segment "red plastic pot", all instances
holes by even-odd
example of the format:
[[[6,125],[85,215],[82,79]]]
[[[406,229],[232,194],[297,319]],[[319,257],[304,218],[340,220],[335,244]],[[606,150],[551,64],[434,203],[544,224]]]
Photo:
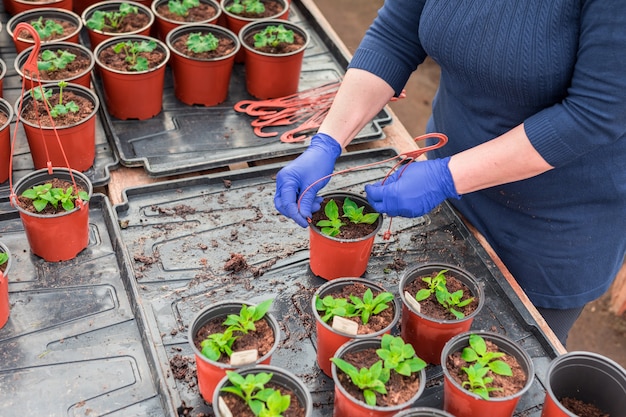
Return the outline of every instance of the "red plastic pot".
[[[6,75],[7,69],[6,64],[4,60],[0,59],[0,98],[4,97],[3,96],[3,85],[4,79]],[[0,26],[0,32],[2,29],[1,24]]]
[[[444,374],[444,410],[458,417],[474,417],[478,416],[501,417],[509,417],[513,416],[516,406],[523,395],[528,391],[534,380],[534,365],[528,353],[512,340],[505,336],[497,333],[485,331],[468,331],[460,334],[452,338],[444,347],[441,354],[442,369]],[[503,397],[491,398],[487,400],[465,389],[452,378],[449,371],[445,365],[448,355],[460,351],[469,344],[469,338],[470,334],[477,334],[496,345],[498,349],[508,355],[514,356],[526,373],[527,377],[525,386],[515,394]]]
[[[209,6],[215,10],[215,15],[209,19],[193,21],[180,21],[167,18],[158,13],[159,6],[160,7],[168,4],[169,0],[155,0],[151,5],[151,10],[155,18],[154,31],[160,40],[165,41],[169,32],[183,25],[212,24],[216,24],[222,14],[222,10],[219,4],[214,0],[200,0],[200,3]]]
[[[182,102],[189,105],[196,105],[212,106],[222,103],[227,99],[234,62],[235,55],[240,48],[239,40],[235,34],[229,30],[213,24],[194,24],[181,26],[172,30],[166,37],[166,43],[171,52],[171,66],[174,85],[174,94]],[[177,39],[191,33],[212,33],[218,37],[226,37],[233,40],[235,47],[229,54],[213,59],[199,59],[185,55],[173,46]]]
[[[615,417],[626,417],[626,370],[614,361],[597,353],[580,351],[575,351],[567,353],[556,358],[551,363],[547,373],[546,394],[541,417],[576,417],[576,415],[567,409],[559,401],[564,398],[572,398],[596,406],[602,413]]]
[[[420,382],[418,391],[407,402],[392,406],[371,406],[351,396],[340,383],[338,377],[338,370],[334,362],[332,365],[332,376],[335,386],[334,392],[335,394],[334,402],[333,417],[354,417],[358,416],[381,417],[391,417],[403,410],[411,406],[424,392],[426,379],[426,374],[424,368],[420,371],[419,378]],[[334,356],[341,358],[347,353],[360,351],[373,348],[380,348],[380,338],[368,338],[360,340],[353,340],[343,345],[339,348]]]
[[[68,84],[64,89],[91,100],[94,104],[94,108],[90,115],[78,123],[66,126],[56,126],[56,134],[54,128],[38,125],[25,120],[22,116],[18,114],[19,119],[23,126],[28,142],[35,169],[41,169],[47,166],[49,160],[54,167],[68,167],[80,171],[85,171],[93,166],[95,155],[96,116],[99,108],[99,99],[93,91],[78,84]],[[17,115],[21,101],[23,101],[22,107],[33,100],[29,89],[15,105],[15,111]],[[44,84],[43,88],[58,92],[60,87],[56,84]],[[60,146],[57,138],[57,134],[60,141]]]
[[[10,270],[12,263],[11,255],[9,249],[0,241],[0,253],[4,253],[9,256],[8,260],[6,264],[4,272],[0,272],[0,329],[6,324],[9,318],[10,314],[10,308],[8,288],[8,282]]]
[[[4,99],[0,97],[0,112],[4,113],[7,117],[7,120],[4,124],[0,125],[0,183],[7,181],[10,175],[9,166],[11,154],[11,142],[10,125],[14,114],[13,109],[9,103]]]
[[[204,400],[210,404],[213,400],[214,393],[218,384],[226,375],[226,370],[237,370],[254,365],[264,364],[269,365],[272,357],[278,346],[280,339],[280,329],[278,323],[271,313],[266,313],[265,318],[274,331],[274,344],[271,350],[263,356],[257,359],[254,363],[236,366],[211,360],[204,356],[199,349],[195,346],[194,341],[199,330],[208,322],[216,318],[221,317],[225,318],[229,314],[238,314],[242,305],[253,305],[246,302],[235,300],[215,303],[205,308],[196,315],[189,327],[188,335],[188,339],[195,356],[199,391]]]
[[[29,245],[33,253],[49,262],[56,262],[69,260],[74,258],[89,245],[89,207],[88,202],[84,202],[72,210],[52,215],[44,215],[27,211],[15,204],[20,216]],[[78,171],[65,168],[52,168],[52,174],[49,174],[47,168],[28,173],[17,182],[14,187],[16,195],[20,195],[27,189],[44,183],[52,178],[57,178],[71,182],[73,177],[79,187],[83,187],[91,198],[93,190],[91,182],[86,176]]]
[[[332,376],[330,360],[341,346],[352,340],[361,340],[381,336],[386,333],[390,333],[392,329],[397,323],[400,317],[400,306],[396,297],[391,306],[394,310],[394,315],[392,320],[387,327],[375,333],[367,334],[354,335],[341,332],[333,328],[331,324],[324,322],[315,307],[315,301],[318,296],[323,298],[339,291],[344,287],[356,283],[360,283],[371,289],[375,293],[388,291],[383,287],[372,281],[360,278],[341,278],[326,283],[318,288],[312,298],[312,308],[316,323],[317,357],[317,362],[321,370],[328,376]]]
[[[90,43],[90,48],[95,52],[96,47],[101,43],[112,38],[117,38],[121,36],[125,37],[129,35],[135,35],[150,36],[155,19],[154,15],[148,5],[133,1],[101,1],[91,5],[84,9],[80,17],[87,31]],[[145,27],[129,32],[109,32],[92,29],[87,26],[87,22],[92,16],[95,11],[112,12],[117,11],[122,3],[126,3],[138,7],[138,12],[149,17],[149,20]]]
[[[259,99],[275,98],[295,94],[298,90],[303,59],[310,37],[304,27],[294,23],[274,19],[272,20],[254,21],[245,26],[240,30],[238,35],[245,54],[245,67],[246,89],[253,96]],[[306,40],[302,48],[292,52],[280,54],[275,54],[258,51],[246,41],[247,36],[270,25],[276,26],[280,24],[300,35]]]
[[[28,39],[20,37],[21,33],[15,38],[15,29],[19,23],[28,23],[37,20],[41,17],[45,20],[51,19],[69,22],[76,26],[75,30],[65,36],[52,40],[41,39],[41,45],[51,42],[69,42],[79,44],[79,35],[83,25],[80,16],[69,10],[54,8],[38,8],[24,11],[13,16],[7,23],[7,31],[15,46],[17,53],[19,53],[35,43],[33,39]]]
[[[454,417],[454,416],[442,410],[437,409],[428,407],[419,407],[407,409],[396,414],[392,417]]]
[[[441,352],[444,346],[453,336],[469,330],[473,321],[484,305],[484,290],[473,275],[461,268],[449,264],[437,263],[426,263],[414,267],[405,272],[399,285],[399,294],[402,301],[401,335],[403,339],[412,345],[420,358],[432,364],[439,364],[441,359]],[[447,274],[452,276],[468,286],[474,297],[478,298],[478,305],[475,311],[459,320],[440,320],[429,317],[419,312],[408,302],[404,293],[406,286],[419,278],[429,276],[434,272],[438,272],[445,269],[449,270]]]
[[[8,6],[6,11],[13,15],[26,11],[31,10],[43,8],[50,8],[63,9],[67,10],[72,11],[73,7],[73,0],[56,0],[40,1],[18,0],[5,0],[5,6]]]
[[[139,35],[126,35],[128,36],[110,38],[100,43],[94,51],[96,63],[103,86],[105,102],[108,113],[117,118],[123,120],[132,119],[145,120],[156,116],[162,109],[164,84],[166,65],[170,56],[170,51],[165,43],[155,38]],[[149,41],[156,41],[158,49],[165,53],[164,60],[157,66],[148,70],[127,72],[112,69],[100,60],[100,54],[103,50],[120,42],[130,41],[134,42]]]
[[[342,277],[359,277],[365,273],[371,254],[375,238],[382,224],[382,216],[379,216],[376,225],[376,230],[360,239],[347,240],[329,236],[322,234],[320,230],[312,224],[309,228],[310,248],[310,266],[312,273],[327,280],[331,280]],[[322,196],[326,198],[335,198],[343,200],[347,197],[356,202],[358,206],[364,206],[369,213],[374,211],[365,198],[357,194],[345,192],[333,192]]]

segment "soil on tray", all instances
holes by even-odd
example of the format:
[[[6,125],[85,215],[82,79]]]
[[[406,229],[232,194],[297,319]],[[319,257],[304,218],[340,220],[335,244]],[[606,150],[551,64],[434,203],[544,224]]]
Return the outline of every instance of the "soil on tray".
[[[172,21],[187,22],[201,22],[211,20],[218,12],[214,7],[209,4],[201,2],[198,6],[189,8],[186,16],[179,15],[170,11],[167,3],[162,4],[156,8],[157,13],[164,18]]]
[[[123,51],[117,54],[114,50],[114,45],[105,47],[100,51],[98,58],[103,65],[111,69],[126,72],[137,72],[131,69],[132,65],[126,61],[127,54]],[[166,54],[158,48],[156,48],[151,52],[141,52],[137,55],[147,59],[148,63],[148,68],[151,69],[155,68],[165,60]]]
[[[294,31],[294,42],[290,43],[280,42],[278,45],[274,46],[254,47],[255,42],[253,37],[263,29],[257,31],[253,31],[244,38],[244,42],[258,51],[266,53],[279,55],[280,54],[286,54],[294,52],[302,49],[305,44],[305,38],[298,33]]]
[[[262,319],[254,323],[257,330],[251,331],[247,334],[243,334],[235,340],[232,347],[233,352],[257,349],[259,359],[271,351],[275,341],[275,336],[272,328],[267,320]],[[222,324],[227,317],[219,317],[209,321],[199,329],[194,338],[194,344],[198,350],[202,351],[201,342],[210,335],[216,333],[222,333],[227,328]],[[226,355],[222,355],[218,362],[229,364],[231,359]]]
[[[259,14],[257,13],[241,12],[243,13],[232,13],[242,17],[252,19],[260,19],[273,17],[279,15],[284,9],[283,4],[278,1],[272,0],[264,0],[262,2],[264,6],[264,12]]]
[[[605,413],[592,404],[587,403],[577,399],[568,397],[566,397],[559,400],[562,405],[568,410],[574,414],[579,417],[610,417],[608,413]]]
[[[388,327],[394,318],[394,304],[389,302],[389,307],[377,314],[371,315],[366,325],[364,325],[360,316],[346,318],[359,324],[358,330],[357,334],[369,334],[378,332]],[[347,285],[340,289],[340,291],[329,293],[325,295],[331,295],[334,299],[343,298],[350,300],[350,295],[358,296],[360,299],[369,287],[368,287],[361,283],[355,283]],[[380,293],[380,291],[372,290],[374,298]]]
[[[43,41],[49,42],[50,41],[66,38],[75,33],[77,29],[77,25],[70,21],[59,19],[43,19],[44,25],[46,21],[51,20],[57,24],[63,26],[63,33],[59,34],[55,32],[49,36],[41,39]],[[25,40],[32,40],[33,38],[29,32],[23,30],[18,34],[18,39]]]
[[[49,116],[43,103],[35,100],[30,100],[24,104],[21,115],[27,121],[36,125],[40,124],[45,127],[53,127],[53,123],[55,127],[70,126],[81,121],[93,113],[94,109],[94,103],[86,97],[76,94],[70,91],[63,90],[63,103],[68,103],[73,101],[79,108],[78,112],[74,113],[70,112],[64,115],[60,115],[54,119]],[[59,103],[59,95],[56,91],[49,99],[50,106],[54,106]]]
[[[39,75],[42,80],[65,80],[85,74],[93,63],[91,58],[80,53],[79,51],[71,49],[61,49],[61,51],[67,51],[76,55],[76,58],[65,66],[65,68],[60,68],[53,71],[39,70]],[[42,61],[42,51],[38,57],[38,61]],[[30,77],[30,73],[26,75]]]
[[[401,375],[391,370],[389,380],[385,385],[388,393],[384,395],[376,392],[376,406],[393,406],[405,403],[411,399],[418,391],[420,386],[419,373],[414,373],[409,377]],[[343,355],[342,359],[353,365],[358,369],[371,367],[375,363],[381,359],[377,354],[374,348],[353,352],[349,352]],[[339,370],[337,376],[340,383],[351,396],[365,403],[365,399],[363,395],[362,390],[353,384],[349,376]]]
[[[455,308],[466,316],[474,312],[478,306],[479,300],[472,293],[469,288],[461,281],[446,273],[446,286],[449,292],[453,293],[459,290],[463,290],[463,294],[462,301],[474,296],[474,300],[466,306],[461,308]],[[437,300],[435,295],[431,294],[428,298],[419,302],[420,306],[420,312],[424,315],[439,320],[458,320],[455,316],[444,308]],[[418,291],[422,289],[428,289],[428,284],[421,279],[426,276],[417,278],[405,286],[404,290],[408,292],[414,298]],[[432,278],[437,275],[439,271],[435,271],[431,275]]]
[[[172,44],[173,47],[184,55],[196,59],[211,59],[228,55],[230,53],[235,49],[236,45],[234,40],[229,37],[220,35],[219,33],[212,33],[217,37],[219,42],[217,48],[212,51],[207,51],[198,53],[194,52],[187,48],[187,41],[190,34],[183,35],[176,39]]]
[[[265,388],[271,388],[280,391],[281,395],[289,395],[291,398],[289,408],[280,415],[284,417],[299,417],[304,416],[306,411],[293,391],[270,381],[265,386]],[[223,393],[221,396],[233,416],[240,417],[256,417],[247,404],[239,397],[230,393]]]
[[[54,214],[58,213],[65,212],[60,203],[56,208],[49,204],[41,211],[39,213],[35,208],[32,203],[33,200],[21,196],[17,196],[17,200],[20,207],[27,211],[43,215],[48,214]],[[73,183],[69,181],[63,180],[54,177],[51,181],[46,181],[40,185],[52,183],[52,188],[60,188],[64,190],[68,190],[68,187],[73,187],[74,194],[77,194],[77,191],[74,187]],[[76,185],[79,191],[88,191],[82,187],[78,182]]]
[[[126,33],[135,32],[145,28],[150,24],[150,16],[147,15],[140,10],[136,13],[130,13],[123,17],[119,22],[117,27],[113,28],[110,24],[111,23],[109,19],[105,17],[105,24],[107,25],[102,32],[111,33]]]
[[[486,386],[496,388],[496,390],[490,392],[490,398],[498,398],[513,395],[523,389],[527,381],[527,377],[526,373],[516,358],[513,355],[507,354],[499,359],[510,365],[512,372],[512,376],[502,376],[489,371],[486,376],[493,378],[493,382]],[[461,351],[448,355],[446,362],[446,366],[452,378],[461,386],[464,381],[468,381],[467,375],[461,368],[471,365],[461,358]],[[488,340],[485,340],[487,347],[487,352],[500,352],[497,345]]]
[[[341,227],[341,232],[333,238],[340,239],[358,239],[367,236],[376,230],[377,222],[370,224],[356,224],[351,222],[346,218],[343,217],[343,200],[339,201],[336,201],[339,211],[339,215],[345,225]],[[319,230],[320,228],[314,225],[321,220],[328,220],[325,214],[325,207],[329,200],[331,199],[327,198],[322,201],[320,210],[319,210],[312,215],[311,227],[314,227]],[[372,213],[372,211],[368,211],[366,206],[362,214]]]

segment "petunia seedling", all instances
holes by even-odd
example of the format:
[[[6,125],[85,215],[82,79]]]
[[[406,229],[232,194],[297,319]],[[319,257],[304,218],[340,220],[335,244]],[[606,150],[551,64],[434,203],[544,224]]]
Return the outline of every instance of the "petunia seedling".
[[[377,354],[384,362],[384,366],[389,369],[392,369],[399,374],[405,376],[409,376],[425,368],[428,364],[423,360],[416,356],[415,350],[411,344],[405,342],[401,337],[384,334],[381,341],[381,348],[377,350]]]
[[[352,317],[356,315],[354,305],[344,298],[335,298],[330,295],[323,297],[316,296],[315,304],[316,310],[320,313],[322,321],[328,323],[334,316],[347,317]]]
[[[37,62],[37,66],[40,71],[56,71],[60,69],[64,69],[72,62],[76,59],[76,55],[66,50],[58,50],[55,52],[51,50],[44,50],[41,54],[41,59]]]
[[[389,379],[390,375],[389,369],[384,368],[382,359],[378,361],[369,368],[364,367],[359,369],[341,358],[334,357],[329,359],[342,371],[349,377],[354,385],[361,389],[367,404],[371,406],[376,406],[376,392],[382,394],[388,394],[385,385]]]
[[[267,46],[276,47],[281,43],[288,44],[293,44],[295,39],[293,30],[287,29],[281,24],[276,26],[271,25],[267,26],[262,30],[256,33],[253,38],[255,48],[262,48]]]
[[[346,225],[340,218],[338,204],[332,199],[326,203],[324,210],[327,219],[321,220],[316,223],[316,226],[320,227],[322,233],[332,237],[339,235],[342,227]],[[347,197],[346,197],[342,206],[343,212],[343,217],[347,218],[350,222],[357,224],[372,224],[376,222],[379,216],[379,213],[371,213],[363,214],[364,206],[359,207],[354,201]]]
[[[124,17],[130,14],[138,14],[138,7],[127,3],[121,3],[118,10],[107,11],[99,10],[95,10],[91,16],[86,22],[86,26],[92,30],[107,31],[117,31],[121,24]]]
[[[80,190],[77,195],[71,186],[64,190],[61,188],[53,188],[51,183],[45,183],[47,184],[36,185],[26,190],[22,193],[22,197],[30,199],[37,212],[42,212],[49,204],[56,209],[60,204],[64,210],[69,211],[75,208],[75,201],[78,197],[83,201],[89,201],[89,194]]]
[[[461,355],[462,359],[471,364],[470,366],[461,368],[468,375],[468,381],[464,381],[462,385],[467,388],[472,392],[487,400],[489,399],[490,392],[501,390],[500,388],[490,387],[488,385],[493,382],[493,378],[487,375],[490,371],[495,374],[505,376],[512,376],[512,371],[509,365],[505,362],[499,359],[507,355],[502,352],[488,352],[485,340],[480,336],[476,334],[469,335],[469,346],[464,348]]]
[[[189,34],[186,44],[187,48],[191,51],[195,53],[199,53],[212,51],[216,50],[219,44],[219,40],[216,36],[211,33],[202,34],[198,32]]]
[[[54,118],[71,113],[76,113],[80,110],[77,104],[73,100],[64,104],[63,97],[63,90],[69,84],[65,81],[59,81],[57,85],[59,86],[58,101],[53,107],[49,101],[52,96],[52,91],[41,86],[34,88],[31,92],[31,96],[36,100],[46,102],[50,111],[50,115]]]
[[[8,254],[4,252],[0,252],[0,266],[5,264],[8,260],[9,258]]]
[[[38,34],[41,40],[45,40],[50,38],[54,35],[63,35],[64,30],[63,26],[51,19],[44,20],[42,15],[39,19],[30,22],[31,26],[35,29]]]
[[[265,372],[253,373],[248,373],[245,377],[234,371],[226,371],[227,378],[232,385],[223,387],[220,391],[231,393],[241,398],[248,406],[255,416],[266,417],[281,417],[283,412],[287,410],[290,404],[290,396],[286,395],[281,395],[280,391],[270,388],[266,388],[266,384],[270,382],[274,374]]]
[[[256,331],[255,323],[263,318],[273,302],[273,299],[269,299],[261,303],[253,306],[242,305],[239,315],[233,314],[229,314],[223,325],[227,326],[234,331],[238,331],[242,333],[246,334],[250,331]]]
[[[202,355],[213,361],[218,361],[223,354],[224,354],[230,357],[233,353],[232,346],[238,337],[234,335],[232,329],[227,329],[222,333],[213,333],[200,343],[201,345],[201,351]]]
[[[419,290],[415,296],[415,298],[418,302],[426,299],[434,294],[436,299],[440,305],[452,314],[458,319],[462,319],[465,315],[458,310],[470,304],[474,299],[474,297],[462,298],[464,293],[462,289],[458,290],[453,293],[450,293],[447,287],[447,280],[445,274],[449,270],[442,270],[434,277],[425,277],[421,280],[428,284],[428,288]]]
[[[114,52],[118,54],[124,53],[125,57],[125,61],[129,64],[131,69],[135,71],[144,71],[149,69],[149,61],[140,53],[149,53],[156,49],[157,43],[153,40],[147,41],[143,40],[139,42],[128,40],[128,41],[116,43],[113,47]]]
[[[170,0],[168,3],[168,7],[169,11],[177,15],[182,17],[186,17],[189,13],[189,9],[200,6],[200,0]]]
[[[357,295],[351,295],[350,299],[354,307],[354,311],[355,315],[360,316],[363,324],[368,324],[370,316],[378,314],[389,307],[389,304],[394,298],[393,294],[389,292],[381,292],[374,298],[372,290],[368,288],[360,299]]]
[[[226,10],[232,13],[237,14],[247,13],[256,14],[262,14],[265,10],[265,6],[261,0],[234,0],[233,3],[226,7]]]

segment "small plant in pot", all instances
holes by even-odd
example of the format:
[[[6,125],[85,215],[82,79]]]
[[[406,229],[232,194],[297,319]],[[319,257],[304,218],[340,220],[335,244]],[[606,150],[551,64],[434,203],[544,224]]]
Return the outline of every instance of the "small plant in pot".
[[[498,417],[511,417],[521,397],[530,387],[534,379],[534,365],[528,353],[512,340],[501,334],[485,331],[468,331],[453,337],[444,347],[441,354],[441,362],[444,375],[444,410],[458,417],[471,417],[479,415]]]
[[[89,244],[89,209],[88,202],[91,197],[93,189],[91,182],[86,176],[78,171],[64,168],[40,169],[29,173],[17,181],[14,188],[15,194],[12,198],[12,203],[18,210],[31,251],[45,260],[51,262],[66,261],[74,258]]]
[[[308,417],[312,415],[313,404],[310,392],[300,379],[286,370],[271,365],[258,365],[235,371],[226,371],[227,376],[219,382],[214,394],[212,406],[216,417],[236,416],[241,417],[252,417],[256,416],[265,417]]]
[[[133,119],[144,120],[156,116],[162,109],[164,81],[166,66],[170,56],[170,50],[164,42],[152,37],[137,35],[128,35],[109,39],[100,43],[96,48],[94,53],[101,78],[104,92],[106,108],[109,114],[121,120]]]
[[[260,99],[280,97],[296,93],[298,90],[303,58],[310,39],[308,32],[304,27],[295,23],[274,19],[249,23],[240,30],[239,36],[245,55],[246,85],[247,91],[253,96]]]
[[[428,362],[434,364],[439,364],[443,347],[448,340],[458,334],[469,330],[474,319],[481,310],[484,304],[484,290],[475,277],[467,271],[453,265],[441,263],[427,263],[414,266],[405,272],[399,285],[399,291],[402,302],[401,334],[403,338],[414,346],[419,356]]]
[[[331,360],[332,364],[332,375],[335,386],[334,417],[367,415],[378,417],[389,416],[411,406],[424,391],[426,378],[425,374],[426,362],[419,358],[411,345],[404,342],[401,337],[385,334],[380,338],[372,338],[351,341],[343,345]]]
[[[85,171],[93,165],[95,156],[96,115],[99,108],[99,99],[93,91],[80,85],[61,81],[55,84],[45,84],[27,91],[15,104],[15,112],[22,123],[26,134],[34,164],[36,169],[41,169],[47,166],[48,161],[52,161],[52,166],[68,166],[79,171]]]
[[[210,24],[195,25],[189,24],[174,29],[166,36],[166,43],[171,51],[171,64],[175,96],[185,104],[194,105],[214,106],[225,101],[228,96],[229,86],[233,68],[235,55],[240,48],[239,40],[236,35],[226,28]]]
[[[232,301],[216,303],[202,310],[194,319],[189,329],[189,340],[195,355],[199,389],[203,399],[211,404],[217,383],[225,376],[227,370],[234,370],[254,364],[264,364],[269,365],[271,358],[279,343],[280,333],[277,321],[268,311],[273,300],[270,299],[256,305],[240,301]]]
[[[155,0],[151,6],[152,11],[155,16],[157,33],[158,38],[164,41],[168,33],[172,30],[184,24],[216,24],[222,12],[221,8],[218,2],[214,0]]]
[[[350,340],[376,337],[389,332],[397,323],[400,317],[399,301],[381,286],[369,280],[358,278],[341,278],[329,282],[321,286],[315,293],[312,299],[312,308],[316,322],[317,361],[320,368],[326,375],[331,376],[331,366],[330,359],[335,353],[339,347]]]
[[[14,15],[7,23],[7,31],[13,40],[15,46],[18,53],[35,44],[34,37],[29,31],[21,30],[16,30],[17,26],[22,22],[31,26],[39,37],[42,44],[63,41],[79,44],[79,35],[83,25],[79,16],[69,10],[50,8],[39,8],[30,10]]]
[[[113,37],[128,35],[138,35],[149,36],[155,19],[154,15],[149,7],[137,2],[129,1],[101,1],[86,8],[82,13],[81,18],[83,23],[87,30],[91,49],[95,51],[95,49],[100,43]]]
[[[611,359],[597,353],[581,351],[574,351],[563,354],[554,359],[548,368],[546,383],[546,394],[541,417],[589,417],[624,416],[626,412],[626,370],[621,366]]]
[[[313,274],[328,280],[344,277],[359,277],[366,271],[376,235],[382,224],[382,217],[376,213],[366,199],[357,194],[344,192],[334,192],[323,196],[323,202],[320,210],[313,214],[309,232],[310,244],[310,267]],[[329,233],[324,233],[322,229],[331,230],[337,229],[341,230],[338,234],[333,231],[334,236]],[[352,210],[354,220],[349,217],[350,211],[346,215],[346,210]],[[327,209],[328,203],[332,204]],[[349,202],[346,206],[346,198]]]
[[[0,329],[5,325],[8,320],[10,313],[10,308],[8,288],[8,280],[11,264],[11,254],[7,246],[0,242]]]

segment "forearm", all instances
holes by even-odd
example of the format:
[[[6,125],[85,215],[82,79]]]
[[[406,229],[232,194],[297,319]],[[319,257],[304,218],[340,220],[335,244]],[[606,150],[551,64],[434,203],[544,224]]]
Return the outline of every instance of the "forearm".
[[[327,116],[321,125],[318,131],[330,135],[345,148],[362,129],[368,123],[373,119],[388,102],[393,95],[393,89],[384,81],[371,73],[357,69],[349,69],[346,73],[340,88],[337,93]]]
[[[538,175],[553,168],[540,155],[531,144],[524,131],[523,125],[521,125],[490,141],[455,155],[450,159],[449,168],[453,178],[456,190],[460,194],[464,194],[494,186],[525,179]]]

